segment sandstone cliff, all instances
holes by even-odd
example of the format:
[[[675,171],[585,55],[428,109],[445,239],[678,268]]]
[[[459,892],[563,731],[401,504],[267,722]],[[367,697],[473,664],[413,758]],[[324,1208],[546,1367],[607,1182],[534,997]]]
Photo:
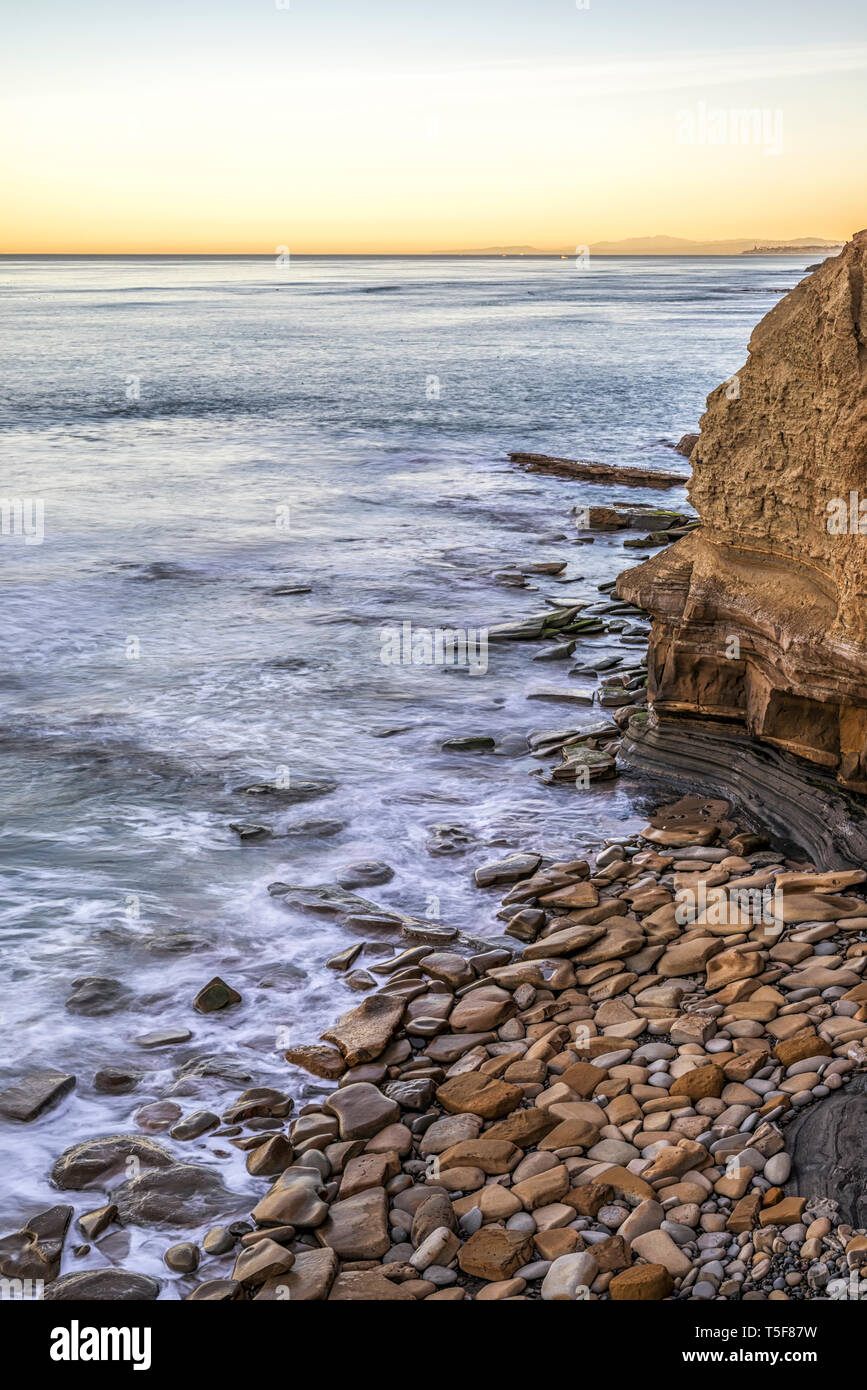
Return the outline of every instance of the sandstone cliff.
[[[867,792],[867,269],[867,231],[861,231],[841,252],[806,278],[763,319],[752,335],[746,366],[709,396],[692,462],[694,472],[688,495],[703,521],[700,529],[620,578],[617,593],[651,611],[654,619],[650,651],[650,692],[655,718],[664,722],[691,717],[737,724],[767,743],[821,765],[852,791]]]

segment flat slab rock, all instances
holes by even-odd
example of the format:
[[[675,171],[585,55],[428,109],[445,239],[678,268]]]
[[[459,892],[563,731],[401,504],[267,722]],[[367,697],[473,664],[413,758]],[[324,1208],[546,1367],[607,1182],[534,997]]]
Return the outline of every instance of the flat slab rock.
[[[25,1076],[0,1093],[0,1113],[8,1118],[22,1122],[32,1122],[44,1111],[58,1102],[75,1086],[76,1080],[75,1076],[54,1070],[45,1070]]]

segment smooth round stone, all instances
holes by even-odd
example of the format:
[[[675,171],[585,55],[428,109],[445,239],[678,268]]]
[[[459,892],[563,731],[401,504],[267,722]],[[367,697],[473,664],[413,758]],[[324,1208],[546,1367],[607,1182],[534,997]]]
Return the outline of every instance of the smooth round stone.
[[[526,1265],[517,1271],[514,1277],[529,1282],[536,1280],[543,1279],[547,1274],[553,1261],[539,1260]]]
[[[517,1212],[506,1221],[506,1229],[522,1231],[532,1234],[537,1230],[535,1218],[530,1213],[522,1212]]]
[[[733,1044],[730,1038],[722,1037],[718,1037],[709,1040],[705,1045],[706,1049],[709,1054],[713,1054],[731,1051]]]
[[[217,1255],[226,1254],[234,1248],[235,1239],[225,1227],[218,1226],[208,1231],[205,1236],[202,1243],[204,1251],[210,1255]]]
[[[610,1070],[611,1067],[624,1064],[631,1059],[632,1053],[628,1050],[621,1050],[606,1053],[594,1058],[594,1065],[601,1068]]]
[[[435,1265],[429,1265],[424,1272],[424,1278],[434,1284],[439,1288],[444,1288],[456,1283],[457,1277],[456,1271]]]
[[[601,1207],[597,1215],[597,1220],[603,1225],[607,1226],[610,1230],[615,1230],[619,1227],[629,1214],[626,1208],[613,1205]]]
[[[792,1164],[790,1156],[782,1150],[768,1159],[764,1166],[764,1176],[772,1185],[779,1186],[786,1182],[790,1175]]]
[[[662,1043],[647,1043],[635,1050],[631,1055],[631,1059],[635,1064],[640,1065],[662,1059],[669,1059],[677,1056],[677,1050],[673,1045]]]
[[[815,1098],[823,1098],[830,1094],[830,1087],[824,1084],[820,1084],[812,1088],[812,1093]]]
[[[705,1280],[700,1280],[695,1283],[692,1290],[692,1297],[702,1300],[708,1299],[712,1299],[716,1297],[716,1288],[714,1284]]]
[[[481,1228],[484,1220],[482,1211],[478,1207],[474,1207],[460,1218],[459,1223],[461,1230],[468,1236],[472,1235]]]
[[[384,1258],[384,1263],[408,1263],[414,1252],[414,1248],[410,1242],[402,1242],[394,1245],[389,1249]]]

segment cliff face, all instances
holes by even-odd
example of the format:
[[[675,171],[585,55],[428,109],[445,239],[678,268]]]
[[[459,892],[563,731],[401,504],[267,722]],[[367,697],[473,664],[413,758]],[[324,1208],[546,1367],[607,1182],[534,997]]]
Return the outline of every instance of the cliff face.
[[[752,335],[746,366],[711,394],[691,460],[694,471],[688,495],[703,521],[700,529],[620,578],[617,593],[650,611],[654,619],[650,651],[650,697],[660,722],[692,717],[738,724],[763,741],[822,766],[852,791],[867,792],[867,292],[867,231],[862,231],[836,256],[804,280],[763,319]]]

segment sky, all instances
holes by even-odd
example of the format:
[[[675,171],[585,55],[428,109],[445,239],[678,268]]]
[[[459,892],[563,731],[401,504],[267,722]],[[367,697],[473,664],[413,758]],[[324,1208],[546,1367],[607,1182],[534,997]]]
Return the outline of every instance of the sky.
[[[843,240],[867,222],[867,5],[857,0],[730,0],[724,5],[685,0],[421,0],[48,0],[0,0],[3,40],[0,68],[0,252],[180,252],[417,253],[515,245],[562,249],[641,235],[665,234],[695,239],[824,237]]]

